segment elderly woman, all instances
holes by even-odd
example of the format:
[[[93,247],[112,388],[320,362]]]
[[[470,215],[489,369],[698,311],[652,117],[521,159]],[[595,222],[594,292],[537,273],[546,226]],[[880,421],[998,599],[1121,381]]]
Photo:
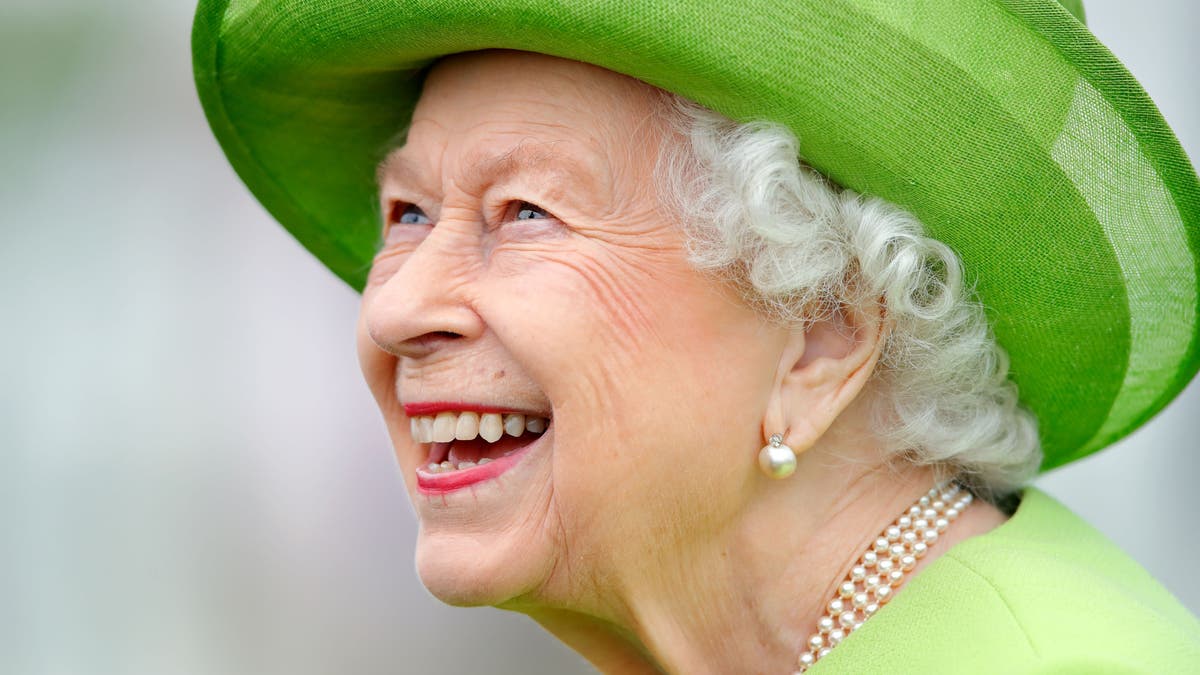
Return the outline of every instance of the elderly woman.
[[[1200,191],[1189,163],[1141,90],[1067,9],[1047,0],[863,3],[757,0],[740,9],[688,0],[636,5],[601,0],[367,3],[239,2],[202,1],[195,30],[196,76],[209,119],[239,174],[288,229],[363,295],[358,345],[363,372],[384,416],[421,526],[416,556],[422,582],[446,603],[500,607],[526,613],[605,672],[739,673],[838,672],[1182,672],[1200,661],[1200,624],[1138,566],[1051,498],[1022,484],[1037,473],[1105,447],[1164,406],[1196,372]]]

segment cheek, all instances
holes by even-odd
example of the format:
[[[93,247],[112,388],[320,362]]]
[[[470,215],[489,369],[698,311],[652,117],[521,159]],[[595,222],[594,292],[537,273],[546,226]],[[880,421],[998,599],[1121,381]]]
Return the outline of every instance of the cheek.
[[[359,365],[364,379],[377,401],[382,404],[388,390],[389,372],[394,370],[396,358],[379,348],[372,339],[367,328],[365,307],[367,306],[369,295],[367,290],[364,294],[356,326],[356,346]]]
[[[411,440],[407,426],[407,419],[404,414],[396,393],[396,370],[399,362],[396,357],[379,348],[371,338],[368,332],[363,312],[361,310],[356,326],[356,345],[359,364],[364,380],[372,394],[385,422],[393,446],[398,452],[398,458],[404,460],[408,454],[399,452],[401,448],[407,447]],[[364,293],[364,307],[368,296]]]
[[[393,244],[380,251],[374,258],[364,286],[364,298],[374,289],[381,286],[396,273],[419,244],[419,240],[415,239]]]
[[[401,469],[402,478],[410,495],[416,494],[414,469],[422,458],[411,438],[406,418],[396,393],[396,373],[398,359],[378,347],[368,333],[364,316],[361,310],[356,326],[356,345],[360,369],[381,413],[397,461]],[[363,295],[365,304],[370,292],[368,288]]]
[[[485,320],[520,361],[527,363],[531,374],[542,383],[546,394],[557,404],[607,406],[605,392],[627,379],[623,376],[649,353],[661,349],[664,342],[660,332],[663,307],[662,296],[674,293],[659,282],[651,271],[658,269],[643,253],[621,255],[577,240],[571,248],[546,246],[509,247],[495,253],[480,305]]]
[[[527,258],[520,274],[492,280],[496,301],[514,302],[510,313],[524,317],[504,338],[543,386],[555,408],[555,486],[560,508],[569,508],[576,532],[586,531],[599,520],[628,529],[629,510],[610,510],[620,504],[639,504],[651,510],[695,511],[697,498],[710,503],[722,478],[730,478],[728,454],[745,445],[754,445],[758,434],[757,411],[761,411],[773,369],[763,367],[758,318],[714,281],[694,271],[679,252],[673,256],[646,250],[597,250],[584,247]],[[685,485],[703,486],[700,497],[674,490]],[[739,489],[736,477],[723,489]]]

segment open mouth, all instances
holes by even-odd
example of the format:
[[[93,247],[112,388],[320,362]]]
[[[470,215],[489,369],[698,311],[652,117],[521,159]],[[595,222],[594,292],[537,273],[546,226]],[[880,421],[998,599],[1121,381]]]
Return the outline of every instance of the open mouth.
[[[459,410],[428,411],[428,406],[415,404],[405,407],[410,416],[411,432],[413,440],[428,447],[428,455],[417,471],[418,485],[425,492],[448,492],[496,477],[515,465],[526,450],[535,443],[549,427],[550,417],[518,412]]]

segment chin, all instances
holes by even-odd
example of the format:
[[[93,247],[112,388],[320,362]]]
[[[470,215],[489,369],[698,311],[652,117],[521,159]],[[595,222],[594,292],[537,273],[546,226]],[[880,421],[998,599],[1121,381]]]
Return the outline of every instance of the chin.
[[[420,524],[416,548],[416,567],[419,577],[430,593],[445,603],[458,606],[502,605],[541,593],[555,566],[557,544],[548,525],[553,518],[551,455],[555,436],[552,430],[537,437],[507,458],[488,465],[484,469],[498,467],[503,471],[491,478],[440,492],[416,479],[408,481],[409,493]],[[455,477],[460,472],[447,472],[433,477]],[[427,459],[418,466],[429,466]]]
[[[456,606],[500,606],[533,594],[544,585],[553,566],[552,556],[545,546],[520,544],[514,541],[503,541],[505,533],[482,534],[432,533],[422,526],[416,549],[416,570],[423,584],[431,594],[443,602]]]

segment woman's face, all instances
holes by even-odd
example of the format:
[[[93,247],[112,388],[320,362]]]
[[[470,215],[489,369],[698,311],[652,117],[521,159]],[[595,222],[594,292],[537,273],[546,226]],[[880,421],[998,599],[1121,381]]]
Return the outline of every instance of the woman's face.
[[[689,267],[682,232],[660,203],[653,176],[661,144],[679,142],[664,125],[659,95],[643,83],[585,64],[525,53],[486,52],[445,59],[430,72],[405,143],[382,167],[380,179],[386,243],[376,258],[363,297],[357,340],[363,372],[385,418],[420,525],[417,568],[428,589],[446,601],[461,604],[602,606],[605,600],[593,588],[620,588],[623,575],[675,575],[691,547],[704,546],[747,499],[756,478],[755,457],[762,438],[762,417],[785,335],[765,323],[724,286]],[[493,438],[505,424],[522,435]],[[454,432],[469,439],[432,444]]]

